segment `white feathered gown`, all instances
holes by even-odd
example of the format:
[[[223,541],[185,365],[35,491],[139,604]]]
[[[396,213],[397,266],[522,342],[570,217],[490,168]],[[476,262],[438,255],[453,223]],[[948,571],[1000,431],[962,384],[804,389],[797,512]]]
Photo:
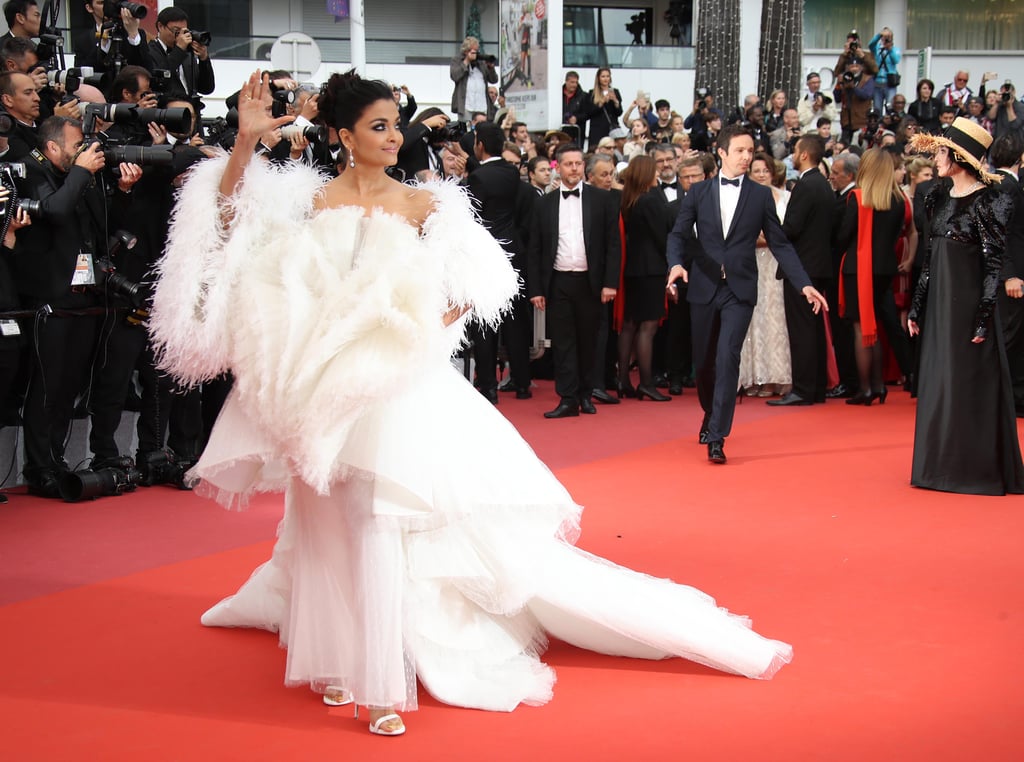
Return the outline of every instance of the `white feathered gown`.
[[[450,303],[472,305],[475,318],[494,323],[519,284],[506,256],[474,216],[459,188],[431,185],[436,207],[420,232],[398,217],[351,207],[313,212],[312,200],[323,179],[304,169],[277,170],[255,160],[232,204],[232,227],[221,229],[217,190],[225,159],[200,164],[182,192],[156,292],[151,329],[165,368],[191,384],[230,370],[236,382],[194,475],[223,503],[241,502],[252,491],[284,491],[285,513],[272,557],[241,589],[202,616],[206,625],[259,627],[278,632],[287,650],[286,684],[345,685],[360,704],[415,709],[417,677],[438,700],[455,705],[505,711],[550,700],[555,673],[539,660],[549,635],[604,653],[655,659],[675,655],[750,677],[769,677],[792,657],[790,645],[763,638],[696,589],[633,572],[574,548],[581,509],[512,427],[449,363],[450,352],[463,340],[464,319],[445,329],[440,317]]]

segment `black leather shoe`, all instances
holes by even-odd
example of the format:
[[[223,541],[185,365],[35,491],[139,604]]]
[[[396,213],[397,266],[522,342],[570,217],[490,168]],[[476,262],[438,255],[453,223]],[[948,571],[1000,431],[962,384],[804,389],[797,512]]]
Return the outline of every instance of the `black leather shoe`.
[[[533,398],[532,391],[528,388],[518,388],[515,392],[515,398],[518,400],[524,400]]]
[[[827,399],[833,399],[848,398],[854,395],[854,390],[848,387],[845,384],[841,383],[831,389],[827,390],[825,395]]]
[[[777,399],[766,400],[766,404],[772,406],[808,406],[814,403],[810,400],[806,399],[794,393],[790,392],[782,397]]]
[[[699,444],[704,445],[709,444],[708,434],[709,414],[705,414],[699,432]]]
[[[671,401],[671,397],[661,393],[657,388],[648,386],[642,384],[637,386],[637,400],[642,400],[646,397],[653,401],[660,402]]]
[[[678,396],[683,394],[683,385],[681,381],[672,381],[668,388],[669,394],[674,396]]]
[[[488,389],[480,389],[480,393],[493,405],[498,405],[499,401],[497,388],[490,388]]]
[[[544,418],[553,419],[571,417],[575,417],[579,415],[579,405],[574,401],[563,399],[554,410],[544,412]]]
[[[665,388],[669,387],[670,383],[669,377],[666,373],[662,373],[655,376],[653,385],[656,388]]]
[[[727,460],[723,447],[724,443],[720,440],[716,441],[708,442],[708,458],[710,462],[717,464],[725,464]]]
[[[612,396],[606,391],[602,389],[594,389],[592,392],[592,398],[597,401],[603,404],[620,404],[620,400],[617,398]]]
[[[498,386],[498,391],[503,392],[508,392],[517,391],[517,387],[515,385],[511,376],[502,381]]]
[[[61,498],[58,478],[54,473],[49,472],[41,474],[36,478],[28,482],[27,489],[29,495],[50,498]]]
[[[581,413],[591,415],[596,414],[597,411],[590,397],[585,397],[580,400],[579,407]]]

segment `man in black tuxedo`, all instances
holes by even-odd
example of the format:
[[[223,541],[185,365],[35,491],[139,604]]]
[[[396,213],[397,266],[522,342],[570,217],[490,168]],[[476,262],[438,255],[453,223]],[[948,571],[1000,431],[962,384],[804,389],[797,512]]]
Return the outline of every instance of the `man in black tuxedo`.
[[[180,99],[184,98],[193,99],[199,94],[210,94],[216,89],[214,71],[207,47],[194,40],[188,26],[188,16],[182,9],[171,7],[160,11],[156,22],[157,38],[149,42],[148,51],[152,70],[166,70],[172,72],[165,94],[168,98]]]
[[[833,189],[835,198],[832,218],[833,224],[831,235],[831,277],[826,295],[831,302],[838,303],[838,293],[840,285],[840,269],[844,252],[837,240],[850,193],[855,187],[859,164],[859,155],[849,152],[843,152],[833,158],[829,183]],[[826,399],[851,398],[859,386],[854,347],[853,329],[850,321],[842,319],[837,310],[829,313],[830,324],[840,383],[826,392]],[[923,215],[923,201],[920,208]]]
[[[801,175],[793,189],[783,223],[783,230],[796,249],[799,258],[815,289],[825,293],[832,278],[831,239],[835,201],[834,192],[818,168],[825,151],[825,141],[815,133],[800,136],[794,148],[793,159],[794,168]],[[778,399],[768,400],[768,405],[781,406],[804,405],[826,401],[828,349],[824,320],[828,318],[806,309],[806,298],[787,279],[784,284],[784,304],[790,345],[793,386],[791,392]]]
[[[996,173],[1002,176],[1002,181],[994,186],[1000,190],[1010,194],[1015,198],[1012,216],[1007,227],[1004,262],[1000,277],[1003,287],[999,292],[999,313],[1003,331],[1017,417],[1024,417],[1024,194],[1019,175],[1024,142],[1018,133],[1009,132],[994,140],[989,153],[990,163],[997,168]]]
[[[115,20],[104,17],[104,0],[85,4],[86,10],[91,15],[93,22],[88,28],[76,31],[72,37],[72,42],[76,67],[88,66],[101,73],[111,72],[110,78],[116,75],[115,64],[140,66],[148,70],[152,68],[148,52],[148,44],[146,32],[140,28],[140,19],[134,17],[128,9],[121,9],[120,21],[124,28],[126,41],[120,44],[119,49],[112,47],[111,34]],[[117,55],[123,56],[119,62],[114,60]]]
[[[708,445],[708,458],[713,463],[725,464],[724,441],[731,431],[737,391],[741,350],[756,302],[758,273],[755,247],[758,236],[763,230],[768,244],[783,271],[815,311],[828,308],[824,297],[813,287],[777,217],[771,190],[745,179],[754,151],[754,140],[750,132],[740,125],[730,125],[719,133],[717,147],[721,168],[718,178],[694,185],[681,203],[679,214],[669,237],[667,257],[670,268],[667,285],[670,296],[677,298],[676,280],[682,279],[688,284],[687,297],[691,307],[698,393],[705,414],[699,440]]]
[[[466,184],[474,200],[482,222],[510,256],[513,267],[521,274],[526,270],[526,251],[521,231],[531,220],[534,195],[521,180],[518,168],[501,158],[505,135],[500,127],[490,122],[482,122],[475,129],[475,154],[481,165],[469,174]],[[530,307],[522,290],[513,301],[511,313],[503,320],[501,328],[508,350],[512,383],[517,399],[529,399],[532,395],[530,388],[529,348],[531,325]],[[498,334],[496,329],[473,323],[471,330],[478,388],[493,405],[498,403],[496,368],[497,364]]]
[[[595,413],[590,385],[585,382],[592,370],[602,305],[614,300],[618,283],[621,257],[617,203],[610,192],[583,183],[585,165],[582,150],[574,144],[566,144],[558,149],[556,156],[560,173],[561,189],[538,199],[535,205],[534,223],[529,240],[527,287],[533,306],[547,312],[548,333],[552,341],[556,391],[560,397],[559,405],[544,415],[551,419]]]

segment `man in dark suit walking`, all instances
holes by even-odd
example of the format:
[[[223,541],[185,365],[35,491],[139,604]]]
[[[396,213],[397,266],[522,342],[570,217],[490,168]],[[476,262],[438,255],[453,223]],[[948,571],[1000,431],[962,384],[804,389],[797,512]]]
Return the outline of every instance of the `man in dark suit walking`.
[[[1013,212],[1007,227],[1004,263],[1000,276],[1003,287],[999,291],[999,313],[1003,330],[1013,392],[1015,409],[1018,417],[1024,417],[1024,194],[1019,175],[1024,144],[1018,133],[1010,132],[994,140],[989,153],[990,161],[1002,179],[996,186],[999,190],[1012,195],[1014,199]]]
[[[783,223],[783,231],[793,244],[800,260],[814,287],[824,293],[832,279],[831,238],[835,201],[834,192],[818,168],[825,151],[824,139],[815,134],[801,136],[794,147],[793,165],[801,175],[792,192]],[[824,402],[827,385],[827,365],[828,349],[824,321],[828,315],[819,316],[807,309],[805,298],[788,279],[784,285],[784,304],[790,345],[793,386],[791,392],[778,399],[768,400],[767,404],[775,406],[809,405],[815,402]]]
[[[561,190],[538,199],[535,205],[535,223],[530,235],[527,286],[531,301],[536,308],[547,311],[548,332],[552,341],[556,391],[560,397],[559,405],[544,415],[549,418],[560,418],[595,413],[591,385],[585,382],[593,367],[601,307],[614,299],[618,284],[621,254],[617,206],[611,193],[583,183],[585,165],[582,150],[573,144],[565,144],[556,153],[561,180]]]
[[[698,395],[705,414],[699,440],[708,445],[708,459],[714,463],[725,464],[724,440],[731,430],[738,382],[740,355],[757,297],[756,240],[762,230],[785,275],[803,295],[815,313],[828,307],[824,298],[812,285],[776,216],[774,198],[768,188],[746,180],[745,174],[753,157],[754,139],[741,125],[730,125],[719,134],[716,149],[722,165],[718,178],[695,185],[683,199],[678,216],[669,237],[667,258],[670,266],[667,285],[670,296],[677,299],[677,279],[688,283],[687,296],[691,309]]]
[[[518,272],[525,273],[526,250],[521,231],[529,223],[534,195],[526,184],[521,181],[518,168],[501,158],[505,135],[499,126],[484,121],[475,128],[475,154],[481,165],[469,175],[466,183],[483,223],[511,257],[511,263]],[[530,389],[529,348],[531,327],[529,306],[522,292],[513,300],[512,311],[502,322],[502,332],[509,352],[510,374],[517,399],[529,399],[532,395]],[[497,363],[498,335],[497,330],[474,323],[471,328],[478,389],[493,405],[498,403],[496,367]]]

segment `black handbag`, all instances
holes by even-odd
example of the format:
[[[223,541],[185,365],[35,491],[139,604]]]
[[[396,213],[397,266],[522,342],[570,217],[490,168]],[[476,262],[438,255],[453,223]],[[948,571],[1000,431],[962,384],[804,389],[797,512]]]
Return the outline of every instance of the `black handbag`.
[[[901,80],[901,75],[898,73],[888,73],[886,78],[888,88],[895,88],[900,86]]]

